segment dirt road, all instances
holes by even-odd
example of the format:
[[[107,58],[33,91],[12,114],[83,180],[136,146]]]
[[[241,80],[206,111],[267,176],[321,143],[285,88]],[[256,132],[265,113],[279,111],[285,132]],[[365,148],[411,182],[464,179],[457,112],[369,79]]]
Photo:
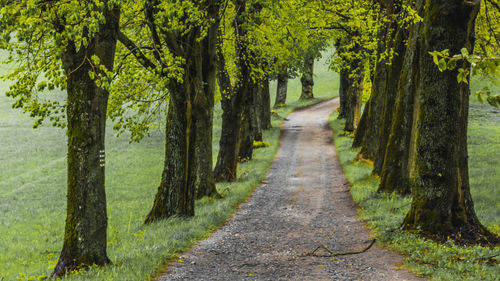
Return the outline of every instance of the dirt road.
[[[334,257],[316,257],[323,255],[329,255],[328,250],[335,253],[357,251],[367,248],[372,240],[363,225],[356,217],[356,207],[352,200],[348,190],[348,185],[338,161],[332,140],[332,133],[328,125],[328,116],[338,105],[338,100],[332,100],[292,113],[282,128],[283,132],[280,149],[273,163],[266,181],[241,208],[225,226],[181,256],[182,263],[177,262],[168,268],[168,273],[159,280],[345,280],[418,280],[414,276],[404,271],[394,269],[402,259],[399,255],[380,248],[375,245],[364,253]],[[329,250],[321,249],[314,251],[322,245]]]

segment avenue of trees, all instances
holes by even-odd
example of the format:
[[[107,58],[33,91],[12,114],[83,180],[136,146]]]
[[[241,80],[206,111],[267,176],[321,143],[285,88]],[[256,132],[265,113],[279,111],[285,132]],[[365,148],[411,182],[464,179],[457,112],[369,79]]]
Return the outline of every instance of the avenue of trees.
[[[262,131],[271,127],[271,105],[278,107],[286,103],[287,82],[290,77],[300,76],[302,87],[301,99],[314,98],[313,65],[323,49],[335,46],[336,54],[331,67],[340,73],[340,99],[339,118],[346,118],[345,132],[354,133],[354,147],[361,147],[360,158],[373,160],[375,173],[381,177],[380,192],[408,194],[414,198],[402,228],[439,239],[449,236],[464,244],[498,242],[498,238],[486,230],[475,215],[469,188],[467,153],[467,124],[471,74],[477,71],[486,74],[495,74],[497,65],[499,4],[494,0],[479,1],[433,0],[358,0],[354,1],[258,0],[138,0],[104,0],[66,1],[0,0],[0,47],[10,54],[5,62],[14,66],[12,72],[3,78],[13,83],[6,95],[12,98],[14,108],[21,108],[35,119],[34,127],[46,122],[67,129],[68,161],[67,217],[63,248],[52,276],[58,277],[81,267],[110,264],[106,251],[107,216],[106,212],[104,142],[107,117],[111,118],[117,132],[130,132],[131,141],[140,141],[155,125],[156,117],[165,118],[165,158],[162,176],[145,223],[151,223],[174,216],[193,217],[195,200],[207,196],[219,198],[214,182],[237,180],[237,163],[251,159],[255,141],[262,141]],[[219,98],[223,112],[220,148],[215,168],[212,163],[212,131],[214,103]],[[478,96],[493,105],[500,105],[500,99],[485,88]],[[276,101],[270,101],[269,80],[277,80]],[[64,90],[65,96],[53,96],[53,89]],[[361,113],[363,95],[367,101]]]

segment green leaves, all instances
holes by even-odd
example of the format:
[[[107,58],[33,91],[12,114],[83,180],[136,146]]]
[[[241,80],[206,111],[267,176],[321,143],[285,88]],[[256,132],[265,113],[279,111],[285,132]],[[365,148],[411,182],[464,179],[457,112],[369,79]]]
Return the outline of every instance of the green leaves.
[[[47,118],[54,126],[65,127],[65,117],[66,97],[63,91],[67,88],[66,81],[67,74],[62,66],[62,60],[65,53],[71,52],[75,54],[85,48],[99,29],[101,24],[105,23],[104,12],[107,7],[119,7],[124,1],[113,0],[59,1],[44,1],[20,0],[18,1],[6,1],[0,9],[0,48],[9,53],[8,59],[2,62],[9,64],[12,71],[0,78],[12,83],[7,95],[14,99],[13,107],[21,108],[32,117],[35,118],[34,127],[39,127]],[[91,60],[96,70],[89,75],[104,87],[109,87],[111,81],[105,78],[114,77],[94,58],[81,56],[81,65]]]
[[[446,71],[450,71],[454,70],[458,67],[458,63],[461,62],[463,64],[467,62],[471,63],[471,60],[475,61],[477,60],[476,56],[469,55],[469,51],[465,48],[461,48],[461,54],[450,57],[449,50],[447,49],[440,51],[433,51],[428,53],[433,57],[433,61],[438,67],[439,71],[443,72]],[[458,68],[457,81],[459,83],[464,83],[468,84],[468,78],[470,73],[469,69],[461,67],[462,68]]]
[[[441,72],[442,72],[448,69],[447,64],[444,58],[441,58],[438,62],[438,67]]]
[[[451,70],[455,70],[458,66],[459,61],[465,66],[470,65],[472,68],[474,74],[479,72],[483,75],[496,77],[499,71],[500,62],[500,58],[492,57],[484,57],[474,54],[470,54],[467,48],[462,48],[460,54],[450,57],[448,50],[428,52],[433,57],[433,61],[438,67],[441,72]],[[500,95],[491,93],[489,87],[485,87],[474,94],[482,104],[486,102],[492,106],[496,107],[500,107]],[[458,84],[462,83],[469,84],[469,78],[471,74],[471,69],[464,67],[458,68],[457,80]]]
[[[500,108],[500,95],[498,94],[492,94],[489,88],[490,87],[485,86],[484,88],[476,92],[475,93],[476,96],[481,103],[485,103],[485,101],[489,104],[494,107]]]

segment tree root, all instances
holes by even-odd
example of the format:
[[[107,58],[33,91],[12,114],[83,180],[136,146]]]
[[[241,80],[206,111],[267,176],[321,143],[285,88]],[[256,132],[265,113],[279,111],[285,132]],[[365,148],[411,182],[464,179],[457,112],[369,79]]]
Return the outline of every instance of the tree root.
[[[352,255],[359,254],[363,253],[367,251],[375,244],[376,240],[377,239],[373,239],[367,247],[366,247],[362,250],[358,251],[338,252],[336,253],[327,248],[326,246],[322,245],[318,246],[315,250],[309,253],[300,256],[303,257],[309,256],[320,257],[332,257],[339,256]],[[328,254],[322,255],[318,255],[316,252],[321,249],[325,250]]]

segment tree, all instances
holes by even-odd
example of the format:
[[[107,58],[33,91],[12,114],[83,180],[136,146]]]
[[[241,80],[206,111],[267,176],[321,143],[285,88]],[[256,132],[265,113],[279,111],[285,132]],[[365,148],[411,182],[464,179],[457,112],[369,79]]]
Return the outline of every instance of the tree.
[[[420,69],[418,64],[420,48],[419,50],[418,35],[422,26],[420,19],[417,19],[410,28],[409,33],[409,42],[405,52],[397,91],[392,123],[382,167],[380,173],[380,184],[378,190],[380,192],[406,194],[411,192],[410,188],[408,164],[411,135],[411,130],[413,123],[413,111],[414,99],[417,88],[418,73]],[[418,14],[423,14],[423,7],[421,4],[418,8]]]
[[[339,110],[338,119],[342,119],[346,117],[346,105],[347,93],[348,89],[350,86],[348,76],[349,75],[347,70],[343,69],[342,69],[339,74],[339,105],[338,112]]]
[[[380,174],[384,160],[385,155],[394,113],[394,108],[398,86],[399,78],[402,68],[404,54],[406,47],[405,45],[407,40],[407,32],[404,27],[392,26],[390,32],[393,33],[390,48],[395,51],[389,67],[386,72],[387,77],[385,84],[385,88],[382,94],[383,98],[382,110],[380,118],[377,146],[377,151],[375,157],[373,174]],[[395,10],[399,13],[398,8],[396,5]]]
[[[276,108],[280,106],[285,105],[287,96],[288,84],[289,77],[288,76],[288,66],[285,65],[282,70],[278,73],[277,78],[277,86],[275,102],[273,108]]]
[[[432,0],[426,2],[422,29],[419,33],[419,75],[415,100],[414,119],[412,130],[412,142],[410,146],[410,179],[413,197],[412,205],[403,223],[405,230],[416,230],[441,239],[451,236],[457,240],[476,243],[498,240],[481,225],[475,213],[470,193],[467,154],[467,126],[470,89],[468,83],[457,83],[458,70],[444,71],[433,63],[433,57],[428,53],[437,50],[449,49],[451,53],[459,53],[463,47],[471,52],[474,46],[474,22],[480,8],[479,1],[470,1]],[[464,61],[463,68],[469,68],[471,63]]]
[[[375,160],[378,144],[380,127],[380,123],[383,106],[383,94],[386,88],[387,75],[387,71],[390,64],[390,58],[386,58],[386,51],[390,51],[390,45],[391,38],[389,37],[391,33],[389,26],[390,21],[383,20],[381,26],[378,31],[376,60],[374,69],[372,74],[373,80],[370,97],[366,104],[360,120],[359,126],[356,131],[352,147],[354,148],[361,147],[361,149],[358,157],[371,160]],[[386,9],[383,10],[387,13]]]
[[[213,180],[211,147],[213,102],[215,89],[216,67],[215,63],[216,47],[216,35],[219,22],[220,1],[201,1],[171,2],[149,1],[145,2],[145,18],[151,33],[153,48],[158,50],[167,49],[165,54],[153,54],[159,62],[159,68],[164,67],[165,61],[161,58],[167,58],[172,54],[181,59],[182,74],[180,79],[170,80],[166,83],[170,99],[167,116],[166,135],[165,164],[160,185],[157,192],[152,208],[145,221],[147,223],[173,216],[193,216],[195,192],[198,186],[198,192],[204,195],[212,195],[216,192]],[[138,50],[124,38],[119,39],[131,51]],[[162,79],[169,74],[161,73]]]
[[[339,118],[345,118],[346,122],[344,130],[347,132],[354,132],[360,119],[360,110],[365,81],[365,76],[369,77],[373,58],[377,46],[377,42],[373,37],[378,31],[379,22],[378,15],[379,13],[374,10],[372,1],[367,2],[363,1],[347,2],[342,4],[342,9],[334,11],[327,9],[328,12],[336,14],[338,17],[336,23],[330,23],[324,28],[336,30],[335,37],[336,57],[333,59],[331,67],[340,73],[340,80],[339,95],[340,99]]]
[[[302,89],[300,99],[310,99],[314,98],[313,90],[314,82],[314,63],[315,57],[310,54],[306,54],[304,57],[304,70],[302,74],[301,79]]]
[[[220,142],[220,147],[214,172],[216,181],[232,181],[236,179],[236,169],[239,158],[242,123],[250,127],[249,116],[242,116],[245,103],[252,102],[251,98],[251,69],[248,30],[249,26],[248,22],[251,16],[252,8],[247,6],[246,1],[234,0],[234,7],[235,13],[234,18],[235,42],[234,40],[236,73],[236,84],[232,88],[230,79],[227,69],[221,42],[219,48],[219,82],[220,88],[224,90],[223,94],[222,105],[223,112],[222,117],[222,130]],[[245,144],[247,148],[253,144],[248,144],[249,134]],[[251,109],[247,105],[247,110]],[[248,110],[246,114],[251,114]]]
[[[68,158],[68,175],[67,214],[63,248],[52,276],[59,277],[70,271],[95,264],[104,265],[110,262],[106,252],[106,240],[107,222],[105,189],[104,146],[107,101],[111,70],[113,72],[117,33],[121,14],[118,3],[105,1],[100,2],[88,1],[59,3],[47,1],[34,4],[29,1],[16,1],[3,7],[0,13],[0,22],[7,25],[3,26],[2,37],[8,41],[1,45],[10,51],[12,59],[18,66],[7,78],[15,81],[7,94],[16,99],[14,107],[23,108],[36,118],[35,127],[47,118],[53,121],[54,125],[62,127],[66,125],[58,113],[62,110],[67,112]],[[63,107],[59,101],[51,101],[40,97],[45,89],[51,90],[56,88],[65,89],[68,95]],[[17,41],[10,41],[10,35],[14,35]],[[81,12],[75,14],[75,9]]]

